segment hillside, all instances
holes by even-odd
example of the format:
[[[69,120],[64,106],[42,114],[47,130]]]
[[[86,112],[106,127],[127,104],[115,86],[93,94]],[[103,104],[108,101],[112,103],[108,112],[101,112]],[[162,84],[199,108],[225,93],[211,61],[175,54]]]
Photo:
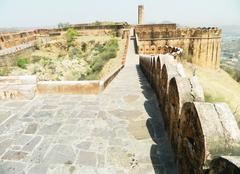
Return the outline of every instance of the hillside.
[[[196,74],[198,77],[201,84],[204,89],[205,95],[205,100],[209,102],[226,102],[230,107],[236,118],[239,126],[240,124],[240,84],[233,80],[231,76],[227,73],[221,69],[217,71],[203,68],[191,65],[192,64],[184,64],[184,67],[188,76],[190,76],[193,74],[193,70],[196,69]]]
[[[76,30],[70,29],[67,32],[59,36],[54,37],[40,38],[36,41],[38,42],[31,53],[23,51],[21,54],[16,55],[10,66],[0,67],[0,76],[5,76],[10,75],[14,76],[25,75],[37,75],[38,79],[46,81],[53,80],[58,81],[69,80],[67,81],[90,80],[95,80],[100,79],[115,70],[120,66],[122,57],[124,50],[125,40],[112,35],[94,36],[81,36]]]

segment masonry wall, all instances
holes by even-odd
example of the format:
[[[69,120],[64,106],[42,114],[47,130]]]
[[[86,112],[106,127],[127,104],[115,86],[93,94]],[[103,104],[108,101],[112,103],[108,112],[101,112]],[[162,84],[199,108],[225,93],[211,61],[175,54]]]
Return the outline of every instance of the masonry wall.
[[[149,25],[135,26],[135,32],[138,37],[138,50],[139,54],[161,54],[166,52],[164,45],[166,45],[174,47],[178,47],[183,49],[183,55],[179,58],[190,62],[197,65],[211,68],[216,69],[220,68],[221,46],[221,30],[217,28],[177,28],[175,24],[161,24],[157,25]]]
[[[152,87],[155,91],[161,108],[165,127],[174,150],[180,174],[209,174],[216,173],[236,174],[240,172],[240,131],[234,116],[227,105],[224,103],[209,103],[204,101],[204,92],[196,76],[190,77],[186,77],[182,65],[175,60],[172,56],[168,55],[140,55],[140,67],[149,81]]]
[[[37,39],[37,37],[47,35],[45,36],[56,35],[60,34],[65,31],[69,28],[64,28],[62,29],[38,29],[30,31],[27,31],[15,33],[6,33],[0,34],[0,49],[10,48],[15,46],[33,41]],[[129,28],[128,24],[122,23],[124,24],[108,25],[98,25],[80,24],[72,25],[71,27],[76,29],[79,30],[80,34],[83,35],[102,35],[115,34],[120,37],[123,37],[124,31]]]

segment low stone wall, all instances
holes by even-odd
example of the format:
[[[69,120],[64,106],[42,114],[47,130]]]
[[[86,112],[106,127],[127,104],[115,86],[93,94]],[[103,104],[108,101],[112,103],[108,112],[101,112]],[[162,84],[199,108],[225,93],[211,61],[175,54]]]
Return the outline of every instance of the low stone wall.
[[[237,156],[236,161],[240,164],[240,131],[234,116],[227,105],[224,103],[208,103],[204,101],[204,93],[202,88],[198,81],[197,77],[195,76],[189,78],[185,77],[184,69],[180,63],[177,63],[171,55],[157,55],[153,56],[145,55],[140,55],[140,65],[143,71],[156,93],[159,101],[159,104],[163,112],[163,117],[168,135],[175,153],[180,174],[203,174],[217,171],[212,164],[217,159],[225,155]],[[225,162],[227,169],[230,165],[240,173],[239,164],[238,167],[235,163]]]
[[[97,81],[93,80],[94,81],[42,81],[38,82],[37,86],[37,90],[39,94],[49,94],[53,93],[72,94],[98,94],[101,90],[100,85],[100,81],[96,80]]]
[[[70,94],[98,94],[106,88],[108,84],[112,81],[121,70],[124,67],[128,50],[129,40],[129,31],[126,31],[126,41],[123,54],[121,60],[121,65],[114,71],[106,77],[100,80],[72,81],[37,81],[37,76],[8,76],[0,77],[0,100],[17,99],[31,99],[37,94],[49,94],[53,93]]]
[[[125,65],[121,65],[120,67],[116,69],[113,73],[109,75],[105,78],[101,80],[97,80],[75,81],[37,81],[37,77],[35,76],[4,76],[0,77],[0,100],[9,100],[28,99],[28,100],[32,99],[38,94],[85,94],[89,95],[94,94],[98,94],[104,90],[110,82],[111,82],[124,66]]]
[[[9,76],[5,77],[0,77],[0,100],[19,99],[30,99],[34,98],[35,94],[37,90],[37,80],[36,76]]]

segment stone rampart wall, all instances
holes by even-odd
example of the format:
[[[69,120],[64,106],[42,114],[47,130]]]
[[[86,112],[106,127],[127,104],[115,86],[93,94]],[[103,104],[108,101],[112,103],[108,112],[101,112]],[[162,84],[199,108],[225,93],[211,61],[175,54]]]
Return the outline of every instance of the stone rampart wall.
[[[175,60],[172,55],[158,55],[154,56],[144,55],[140,55],[140,66],[155,91],[158,98],[166,128],[174,150],[180,174],[201,174],[216,170],[220,170],[220,167],[216,169],[216,165],[213,165],[215,159],[228,155],[235,156],[240,156],[240,131],[234,116],[227,105],[224,103],[208,103],[204,101],[204,92],[196,76],[190,77],[191,78],[186,77],[182,65]],[[225,162],[225,167],[236,168],[240,171],[239,167],[235,163]],[[240,162],[240,157],[235,161]]]
[[[59,28],[55,28],[51,29],[38,29],[30,31],[24,31],[16,33],[0,33],[0,50],[5,48],[9,48],[22,44],[28,43],[28,42],[36,40],[37,37],[42,35],[53,36],[57,35],[62,32],[66,31],[69,28],[57,29]],[[125,29],[129,29],[129,25],[124,23],[125,24],[107,25],[98,25],[80,24],[72,25],[71,27],[76,29],[79,30],[80,34],[83,35],[98,35],[111,34],[114,32],[118,35],[116,36],[122,37]]]
[[[165,25],[167,26],[158,25],[154,26],[150,25],[146,25],[142,26],[135,26],[135,33],[138,37],[138,50],[139,54],[163,54],[167,51],[165,47],[166,45],[168,46],[177,47],[183,49],[183,54],[179,57],[184,60],[188,61],[194,64],[215,69],[218,69],[220,65],[221,49],[221,30],[217,28],[178,28],[171,26]]]

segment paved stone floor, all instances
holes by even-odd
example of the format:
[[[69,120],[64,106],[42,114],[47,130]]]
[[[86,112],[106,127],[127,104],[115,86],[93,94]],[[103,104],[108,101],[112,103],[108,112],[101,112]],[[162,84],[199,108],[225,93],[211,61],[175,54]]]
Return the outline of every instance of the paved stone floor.
[[[173,174],[177,173],[173,154],[165,132],[156,97],[147,81],[138,66],[138,58],[134,52],[133,42],[131,40],[126,66],[112,82],[103,93],[97,96],[69,95],[53,95],[49,96],[45,95],[35,97],[32,101],[12,101],[0,102],[0,174],[95,174],[123,174],[127,173],[134,174]]]

